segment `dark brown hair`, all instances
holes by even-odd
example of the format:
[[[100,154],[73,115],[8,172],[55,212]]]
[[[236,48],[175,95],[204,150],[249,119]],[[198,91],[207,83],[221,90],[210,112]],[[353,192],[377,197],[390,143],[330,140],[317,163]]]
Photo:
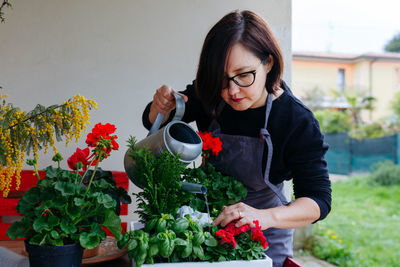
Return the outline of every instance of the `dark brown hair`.
[[[266,88],[269,93],[273,93],[280,82],[283,69],[283,60],[281,50],[276,39],[265,20],[253,12],[245,10],[241,12],[237,11],[232,12],[226,15],[211,28],[206,37],[201,52],[196,79],[196,92],[206,111],[214,116],[216,107],[221,99],[221,91],[223,86],[224,72],[227,54],[233,45],[240,43],[267,65],[270,54],[273,58],[273,66],[269,73],[266,82]]]

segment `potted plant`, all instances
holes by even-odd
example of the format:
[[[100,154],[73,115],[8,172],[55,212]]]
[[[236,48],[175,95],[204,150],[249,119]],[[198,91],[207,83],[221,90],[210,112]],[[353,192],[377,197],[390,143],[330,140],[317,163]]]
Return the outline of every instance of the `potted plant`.
[[[83,248],[93,249],[107,236],[102,227],[106,228],[119,240],[122,231],[120,218],[117,214],[116,209],[117,202],[112,196],[120,189],[116,189],[115,184],[108,179],[104,179],[104,172],[98,172],[99,163],[109,156],[112,150],[117,150],[119,146],[115,140],[118,136],[112,135],[116,130],[115,126],[108,123],[104,125],[99,122],[87,136],[86,143],[88,147],[84,149],[77,148],[75,153],[68,160],[68,165],[73,171],[65,170],[60,167],[61,157],[58,153],[52,158],[58,164],[57,168],[50,166],[45,169],[46,177],[38,179],[37,186],[30,189],[24,194],[17,206],[17,211],[23,215],[22,219],[12,224],[8,230],[7,235],[11,238],[26,238],[25,243],[31,266],[81,266]],[[37,167],[37,159],[26,161],[33,166],[38,176]],[[88,171],[93,165],[95,170]]]
[[[210,225],[212,221],[207,210],[211,210],[211,214],[215,216],[221,212],[224,205],[235,203],[246,196],[247,192],[243,184],[231,177],[225,176],[218,172],[210,165],[204,164],[199,168],[186,169],[179,161],[179,155],[173,155],[166,151],[156,157],[148,149],[135,146],[135,138],[130,138],[128,154],[136,163],[132,176],[143,186],[143,191],[134,194],[138,203],[137,212],[143,227],[124,233],[117,245],[121,248],[126,248],[129,256],[137,267],[150,264],[174,266],[182,262],[187,266],[194,264],[201,265],[215,264],[225,266],[231,265],[230,261],[245,261],[240,264],[249,264],[267,266],[272,266],[272,261],[264,256],[264,252],[268,244],[258,225],[258,221],[254,221],[256,226],[252,229],[247,225],[240,228],[235,227],[235,221],[223,228]],[[218,154],[221,143],[216,140],[209,134],[203,134],[203,157]],[[182,181],[207,185],[207,193],[208,199],[203,196],[182,191]]]

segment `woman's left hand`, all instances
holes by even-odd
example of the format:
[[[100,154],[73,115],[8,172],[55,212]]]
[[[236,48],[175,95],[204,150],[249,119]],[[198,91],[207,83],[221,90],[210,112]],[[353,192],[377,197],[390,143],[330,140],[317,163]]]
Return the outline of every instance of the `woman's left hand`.
[[[213,225],[217,225],[221,224],[222,227],[225,227],[229,223],[234,220],[238,220],[235,226],[240,227],[247,224],[251,227],[255,227],[254,220],[258,220],[262,229],[261,215],[262,217],[261,211],[241,202],[240,202],[230,206],[224,206],[222,211],[217,218],[213,221]]]

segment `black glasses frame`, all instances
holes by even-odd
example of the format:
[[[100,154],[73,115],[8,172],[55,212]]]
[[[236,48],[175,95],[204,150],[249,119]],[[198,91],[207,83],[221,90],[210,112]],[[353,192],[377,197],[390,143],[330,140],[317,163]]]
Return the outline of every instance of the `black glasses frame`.
[[[255,82],[257,69],[263,64],[263,61],[261,61],[258,67],[254,70],[241,73],[238,74],[231,77],[227,77],[226,80],[226,87],[224,88],[229,88],[229,83],[231,80],[237,85],[241,87],[249,87]],[[242,85],[234,79],[237,77],[245,74],[252,74],[253,76],[253,80],[251,84],[247,85]]]
[[[231,80],[237,85],[241,87],[247,87],[251,86],[254,82],[256,77],[256,70],[251,70],[253,71],[244,72],[236,75],[232,77],[227,77],[227,78],[226,82],[227,80],[226,88],[228,88],[229,87],[229,83]],[[243,85],[236,81],[235,78],[238,76],[243,75],[245,74],[253,74],[253,80],[251,84],[247,85]]]

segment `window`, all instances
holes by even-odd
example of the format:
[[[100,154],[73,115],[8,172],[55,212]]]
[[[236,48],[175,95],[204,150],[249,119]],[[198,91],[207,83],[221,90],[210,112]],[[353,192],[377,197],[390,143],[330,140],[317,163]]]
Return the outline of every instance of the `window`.
[[[337,78],[337,82],[338,90],[339,92],[343,92],[345,85],[345,69],[340,68],[339,70],[338,68]]]
[[[400,68],[398,67],[394,69],[394,73],[393,86],[395,89],[400,89]]]

